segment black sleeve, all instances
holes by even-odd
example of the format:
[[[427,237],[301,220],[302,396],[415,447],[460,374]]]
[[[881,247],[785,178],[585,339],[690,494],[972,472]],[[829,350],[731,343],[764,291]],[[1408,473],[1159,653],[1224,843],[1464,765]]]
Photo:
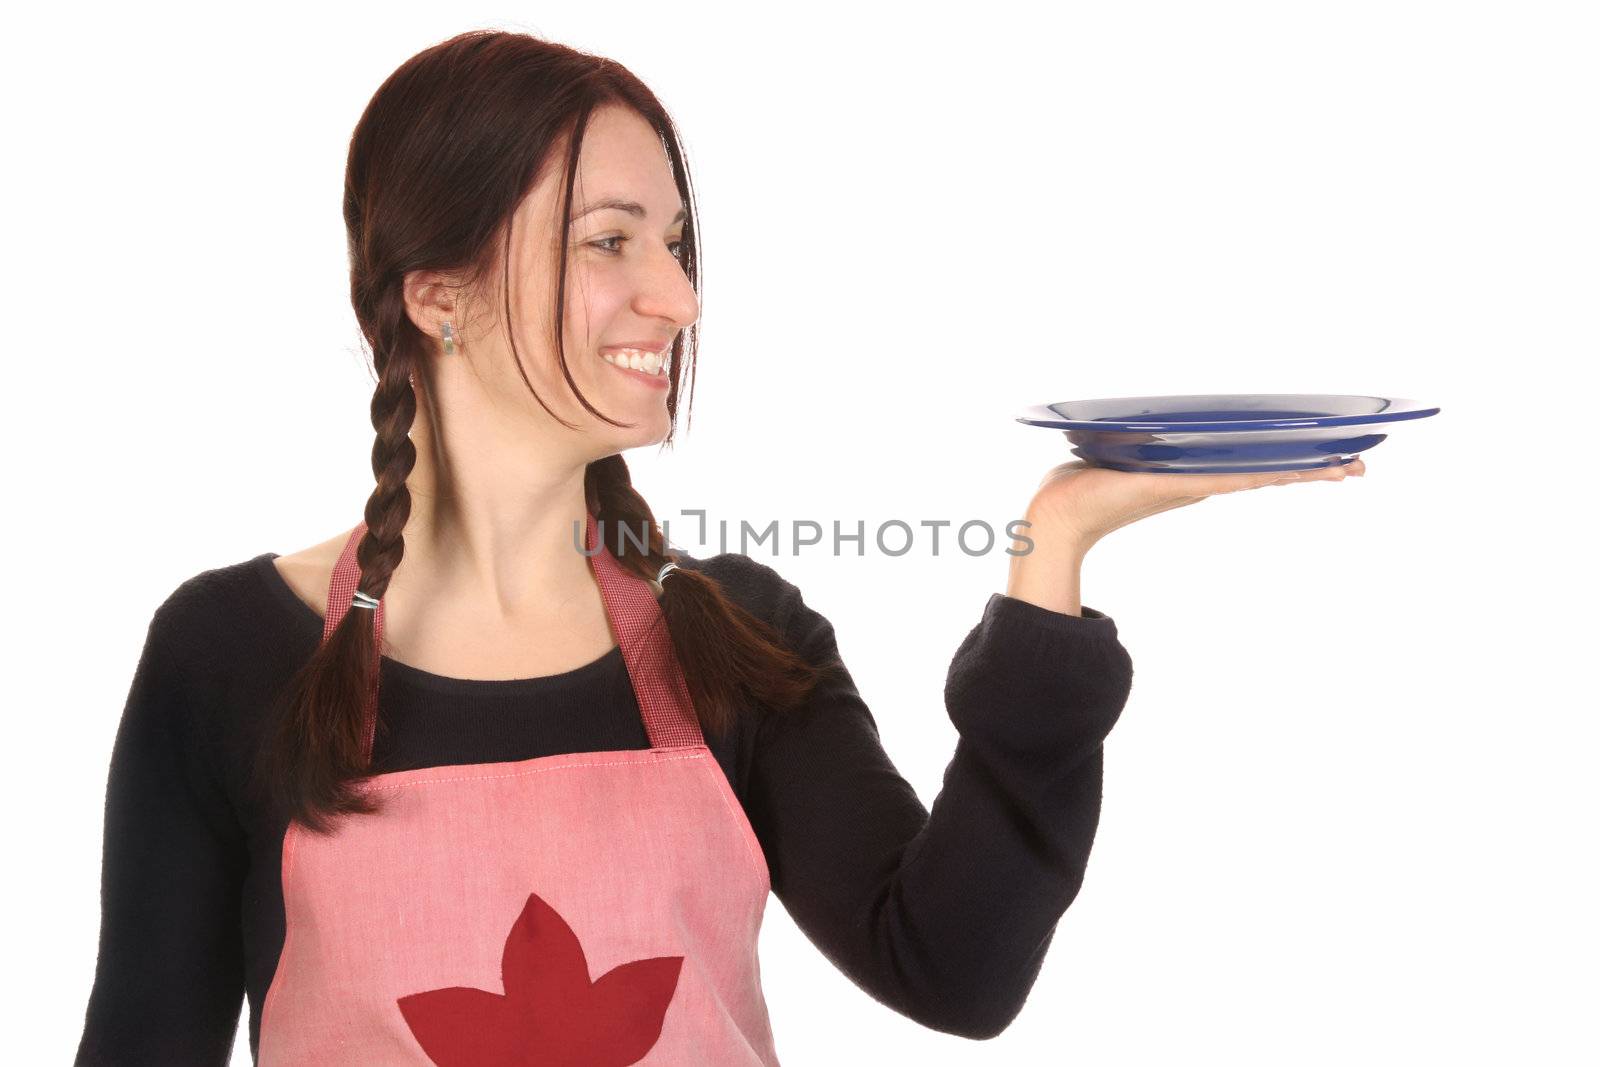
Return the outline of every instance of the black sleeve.
[[[1058,921],[1079,891],[1100,815],[1103,741],[1120,715],[1131,689],[1132,665],[1111,618],[1087,606],[1082,617],[1065,615],[996,592],[951,661],[943,695],[959,740],[930,813],[884,752],[873,718],[846,672],[817,690],[804,706],[788,712],[767,712],[756,728],[747,810],[768,859],[774,892],[811,941],[856,984],[883,1004],[933,1029],[975,1039],[996,1037],[1016,1017],[1032,987]],[[790,605],[782,632],[811,662],[823,663],[838,650],[832,625],[784,582]]]
[[[229,1060],[244,990],[239,896],[248,858],[244,836],[206,758],[183,675],[172,663],[182,629],[171,621],[177,607],[169,599],[151,623],[114,742],[106,795],[101,887],[101,920],[97,963],[75,1065],[225,1065]]]

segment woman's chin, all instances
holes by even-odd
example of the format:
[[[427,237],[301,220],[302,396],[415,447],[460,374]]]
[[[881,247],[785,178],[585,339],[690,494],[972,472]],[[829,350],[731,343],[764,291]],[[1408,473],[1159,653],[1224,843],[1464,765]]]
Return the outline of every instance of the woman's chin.
[[[665,440],[671,429],[670,419],[664,405],[660,405],[654,410],[639,410],[637,405],[626,410],[620,406],[606,409],[613,419],[634,424],[630,427],[607,427],[619,443],[619,448],[630,449],[658,444]]]

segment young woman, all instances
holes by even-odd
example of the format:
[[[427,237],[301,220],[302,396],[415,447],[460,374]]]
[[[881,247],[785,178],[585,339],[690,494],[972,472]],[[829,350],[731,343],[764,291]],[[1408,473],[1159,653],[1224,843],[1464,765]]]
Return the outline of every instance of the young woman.
[[[299,553],[263,555],[186,580],[155,613],[117,736],[108,783],[99,959],[78,1064],[226,1064],[244,996],[258,1064],[777,1063],[755,948],[769,888],[823,953],[873,997],[927,1026],[975,1039],[998,1035],[1021,1009],[1060,918],[1077,893],[1098,822],[1104,741],[1130,693],[1131,663],[1110,617],[1078,602],[1078,571],[1087,548],[1119,525],[1211,495],[1286,480],[1273,475],[1137,476],[1067,464],[1050,471],[1027,509],[1033,551],[1013,558],[1006,594],[994,593],[949,666],[945,698],[960,739],[930,814],[890,761],[823,618],[774,570],[743,555],[672,556],[620,453],[671,439],[692,365],[699,290],[693,198],[677,135],[660,102],[620,65],[521,34],[474,31],[415,55],[379,88],[352,136],[345,193],[353,304],[376,369],[374,487],[361,523]],[[1361,473],[1360,462],[1305,478]]]

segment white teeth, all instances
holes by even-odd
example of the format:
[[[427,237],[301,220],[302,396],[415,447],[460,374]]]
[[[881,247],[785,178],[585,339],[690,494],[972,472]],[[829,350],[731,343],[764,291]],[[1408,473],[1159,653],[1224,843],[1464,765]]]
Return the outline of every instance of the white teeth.
[[[651,352],[629,349],[602,353],[602,357],[605,361],[614,365],[657,375],[663,374],[670,370],[670,357],[663,353]]]

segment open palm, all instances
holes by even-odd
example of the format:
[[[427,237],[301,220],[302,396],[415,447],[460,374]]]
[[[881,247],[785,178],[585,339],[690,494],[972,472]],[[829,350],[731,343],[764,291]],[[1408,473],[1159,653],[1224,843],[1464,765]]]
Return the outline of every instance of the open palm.
[[[1029,515],[1078,530],[1085,542],[1092,542],[1127,524],[1161,512],[1196,503],[1211,496],[1274,485],[1321,480],[1339,481],[1366,473],[1363,459],[1358,456],[1346,464],[1334,463],[1323,468],[1291,472],[1268,472],[1233,474],[1207,474],[1126,472],[1093,466],[1082,460],[1069,461],[1052,468],[1043,478],[1029,508]]]

